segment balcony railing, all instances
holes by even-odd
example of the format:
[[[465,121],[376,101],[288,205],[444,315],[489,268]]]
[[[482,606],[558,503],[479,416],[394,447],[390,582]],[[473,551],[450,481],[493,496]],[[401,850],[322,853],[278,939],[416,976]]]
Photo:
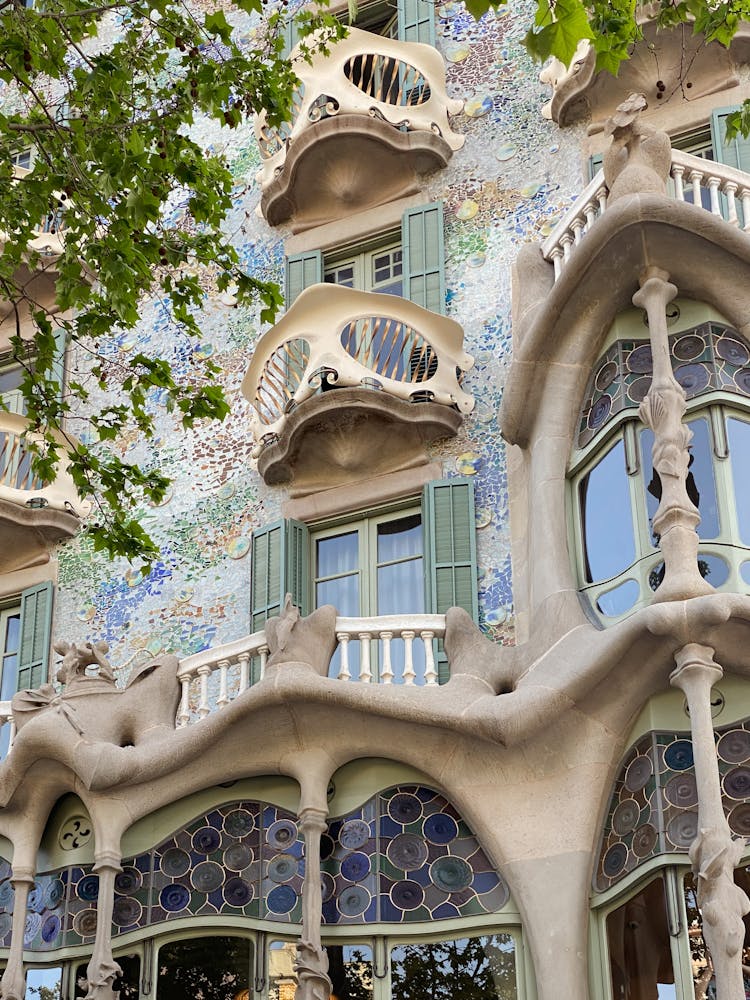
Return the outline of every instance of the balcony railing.
[[[704,159],[673,149],[668,194],[677,200],[694,204],[722,218],[729,224],[750,233],[750,175],[726,165]],[[573,250],[585,237],[590,228],[606,212],[608,191],[604,179],[603,170],[600,170],[560,220],[542,246],[543,256],[554,264],[555,280],[559,277]]]
[[[310,63],[298,57],[299,49],[293,50],[291,58],[301,84],[294,95],[292,121],[277,128],[269,127],[264,112],[257,118],[256,133],[264,163],[259,178],[264,190],[283,167],[289,146],[302,134],[324,118],[352,114],[379,118],[400,130],[438,133],[454,151],[462,147],[465,137],[452,132],[448,115],[460,113],[464,102],[447,97],[444,62],[435,48],[424,44],[401,42],[352,27],[345,38],[331,46],[327,55],[315,53]]]
[[[0,411],[0,499],[31,508],[50,508],[82,516],[89,511],[90,504],[80,499],[72,479],[67,471],[68,463],[64,453],[65,441],[62,435],[57,436],[62,448],[54,480],[48,483],[44,482],[33,472],[31,454],[26,445],[27,440],[39,439],[38,435],[28,432],[27,420],[23,415]]]
[[[335,626],[340,651],[334,656],[330,679],[364,684],[401,685],[409,687],[437,685],[438,680],[433,647],[434,640],[444,638],[446,626],[444,615],[416,614],[357,618],[338,617]],[[210,648],[181,660],[177,674],[181,689],[181,698],[176,719],[177,728],[181,728],[222,709],[264,676],[269,650],[264,631],[259,631],[234,642]],[[5,739],[10,753],[15,734],[10,701],[0,702],[0,754]]]
[[[29,249],[35,251],[45,257],[57,257],[62,253],[64,246],[65,213],[64,202],[56,197],[48,212],[34,229],[34,235],[28,244]],[[15,180],[22,180],[31,170],[20,166],[15,166],[13,171]],[[0,232],[0,248],[7,238],[6,233]]]
[[[252,405],[251,426],[255,441],[254,458],[280,433],[289,414],[304,401],[325,388],[359,386],[376,389],[408,402],[434,402],[456,407],[462,414],[471,412],[475,401],[459,385],[458,375],[471,368],[474,359],[463,351],[463,330],[456,322],[424,309],[410,301],[391,295],[361,292],[339,285],[316,284],[303,291],[283,318],[259,340],[241,388]]]

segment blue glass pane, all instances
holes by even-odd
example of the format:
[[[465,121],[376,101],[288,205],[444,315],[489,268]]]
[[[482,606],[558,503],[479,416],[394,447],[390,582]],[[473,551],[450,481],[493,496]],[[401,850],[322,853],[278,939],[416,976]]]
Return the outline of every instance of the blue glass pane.
[[[26,984],[26,1000],[38,1000],[39,996],[43,996],[42,989],[46,989],[49,997],[59,996],[59,991],[62,973],[61,967],[51,969],[30,969],[27,971]]]
[[[729,568],[725,561],[716,555],[699,552],[698,557],[698,565],[701,576],[707,580],[713,587],[719,587],[726,583],[729,576]]]
[[[750,454],[750,424],[730,417],[727,421],[728,439],[740,538],[743,543],[750,544],[750,462],[747,458]]]
[[[15,614],[7,619],[7,627],[4,653],[17,652],[19,648],[20,638],[20,612]]]
[[[626,472],[624,446],[621,439],[583,479],[580,485],[580,499],[586,563],[586,577],[589,582],[594,582],[615,576],[630,566],[635,558],[635,548],[628,477]]]
[[[706,539],[716,538],[720,530],[717,498],[716,493],[710,432],[707,420],[700,419],[687,422],[694,435],[690,445],[691,459],[686,483],[688,494],[693,503],[698,507],[701,517],[698,529],[699,537]]]
[[[334,579],[316,584],[316,608],[328,604],[334,605],[340,616],[355,617],[360,615],[359,590],[359,578],[357,574]]]
[[[7,701],[11,699],[16,692],[17,684],[17,654],[12,654],[2,658],[2,678],[0,684],[0,700]]]
[[[424,613],[424,583],[423,562],[421,558],[378,567],[378,615],[417,613]]]
[[[410,556],[422,556],[422,536],[421,517],[418,513],[407,517],[382,523],[377,525],[377,558],[379,563],[386,562]]]
[[[597,598],[597,607],[604,614],[611,617],[615,617],[625,613],[636,603],[640,594],[639,584],[634,580],[628,580]]]
[[[358,564],[358,531],[343,534],[317,540],[317,564],[316,577],[327,577],[356,569]]]
[[[643,479],[648,518],[651,531],[651,543],[655,548],[658,544],[658,538],[654,533],[652,527],[653,520],[659,505],[659,498],[661,494],[661,487],[658,477],[654,477],[652,457],[654,438],[653,432],[646,427],[640,434],[641,460],[643,472]]]
[[[749,585],[750,585],[750,561],[746,561],[741,564],[740,571],[743,581]]]

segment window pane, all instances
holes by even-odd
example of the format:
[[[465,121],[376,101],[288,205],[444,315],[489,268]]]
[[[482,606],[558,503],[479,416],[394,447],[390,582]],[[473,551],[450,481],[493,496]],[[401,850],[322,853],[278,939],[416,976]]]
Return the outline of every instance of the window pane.
[[[369,1000],[373,994],[372,952],[370,947],[364,944],[346,945],[333,945],[327,944],[326,949],[329,961],[329,973],[332,983],[332,996],[340,1000]]]
[[[420,558],[383,566],[378,569],[378,603],[377,614],[382,615],[420,613],[424,613],[424,581],[423,562]]]
[[[136,955],[128,955],[124,956],[117,956],[115,960],[122,970],[122,977],[114,982],[115,993],[119,988],[119,1000],[138,1000],[140,993],[140,957]],[[88,991],[86,977],[87,963],[83,963],[75,969],[75,991],[74,995],[77,1000],[85,997]]]
[[[318,540],[316,544],[316,578],[327,577],[357,569],[358,565],[358,532],[355,531]]]
[[[643,471],[643,479],[648,517],[651,530],[651,543],[654,547],[658,546],[659,538],[653,531],[653,520],[659,505],[661,493],[661,486],[658,474],[654,474],[652,458],[654,439],[653,432],[647,428],[640,433],[641,458]]]
[[[294,967],[296,956],[296,947],[294,942],[271,941],[269,947],[269,989],[268,994],[269,1000],[293,1000],[298,980]]]
[[[316,608],[328,604],[333,605],[341,616],[356,617],[360,615],[359,591],[359,579],[357,575],[350,575],[319,583],[316,586]]]
[[[637,895],[607,916],[606,926],[613,994],[613,1000],[625,1000],[632,997],[646,997],[670,1000],[676,996],[674,982],[663,880],[657,877]]]
[[[392,1000],[511,1000],[517,998],[514,940],[509,934],[495,935],[399,946],[391,951]]]
[[[407,517],[378,524],[377,529],[377,554],[378,562],[385,562],[409,556],[422,556],[422,538],[421,515],[415,514]]]
[[[706,539],[716,538],[720,531],[717,499],[714,475],[711,439],[707,420],[699,419],[687,423],[694,435],[690,445],[691,457],[686,484],[689,497],[698,508],[701,516],[701,520],[697,530],[700,537]]]
[[[183,1000],[187,997],[200,997],[204,1000],[232,1000],[243,991],[251,989],[252,943],[246,938],[205,936],[198,938],[170,943],[159,949],[158,964],[157,995],[160,1000]]]
[[[747,458],[750,453],[750,424],[730,417],[727,421],[727,428],[736,507],[740,539],[745,544],[750,544],[750,463]]]
[[[614,577],[632,564],[635,558],[635,550],[628,478],[625,465],[624,443],[620,440],[584,478],[579,487],[586,565],[586,576],[589,583]]]
[[[49,969],[27,969],[25,1000],[59,1000],[62,971],[60,967]]]

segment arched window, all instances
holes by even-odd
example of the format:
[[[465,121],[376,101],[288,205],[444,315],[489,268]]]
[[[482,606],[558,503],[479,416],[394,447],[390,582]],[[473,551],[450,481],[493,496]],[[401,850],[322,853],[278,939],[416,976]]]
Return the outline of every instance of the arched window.
[[[615,340],[595,364],[579,419],[576,450],[571,467],[573,526],[579,587],[598,618],[607,624],[646,604],[663,579],[664,568],[652,522],[661,498],[661,483],[652,466],[653,433],[639,421],[638,408],[651,384],[651,351],[639,311],[632,310],[614,325]],[[716,588],[734,591],[750,590],[750,468],[743,457],[750,453],[750,344],[725,322],[712,319],[669,334],[675,376],[686,392],[688,407],[685,420],[692,433],[687,491],[700,513],[698,566],[702,575]],[[680,304],[670,305],[672,326],[680,326]],[[687,302],[688,319],[699,307]]]

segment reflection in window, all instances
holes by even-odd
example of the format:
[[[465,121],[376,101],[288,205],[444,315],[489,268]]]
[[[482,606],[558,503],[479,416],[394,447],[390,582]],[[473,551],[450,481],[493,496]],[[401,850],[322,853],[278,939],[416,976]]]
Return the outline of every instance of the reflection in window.
[[[684,889],[690,947],[694,994],[695,1000],[715,1000],[716,993],[712,961],[702,933],[702,919],[697,900],[697,889],[695,879],[691,873],[685,876]],[[745,994],[750,996],[750,926],[748,917],[745,917],[745,937],[742,960],[743,964]],[[746,868],[737,868],[734,874],[734,880],[746,893],[750,893],[750,871]]]
[[[504,933],[494,935],[398,946],[391,951],[391,993],[394,1000],[485,1000],[514,1000],[517,996],[515,954],[515,947],[513,937]]]
[[[351,945],[326,945],[329,967],[328,973],[332,984],[332,1000],[372,1000],[373,986],[372,949],[367,945],[358,943]],[[270,942],[269,959],[269,1000],[294,1000],[298,980],[294,967],[296,956],[296,946],[294,942],[277,941]]]
[[[119,1000],[138,1000],[140,993],[140,957],[136,955],[116,956],[115,960],[122,970],[122,976],[115,980],[113,987],[114,992],[119,991]],[[85,997],[88,991],[87,976],[87,963],[84,962],[76,967],[74,976],[75,984],[75,991],[74,995],[76,999]]]
[[[232,1000],[250,990],[253,953],[252,942],[244,937],[204,937],[173,942],[159,948],[158,961],[157,996],[161,1000],[184,1000],[188,997],[204,1000]]]
[[[606,927],[613,995],[613,1000],[672,1000],[676,997],[666,907],[664,881],[658,877],[639,893],[607,916]]]
[[[734,497],[736,506],[740,539],[745,544],[750,544],[750,465],[746,457],[750,454],[750,423],[730,417],[727,421],[727,429],[732,475],[734,486]]]
[[[580,498],[586,565],[586,579],[590,582],[608,579],[615,576],[632,564],[635,558],[635,550],[629,485],[625,462],[625,445],[621,439],[582,480],[580,486]]]
[[[61,992],[61,980],[62,972],[61,968],[38,969],[31,968],[27,970],[25,1000],[60,1000]]]

